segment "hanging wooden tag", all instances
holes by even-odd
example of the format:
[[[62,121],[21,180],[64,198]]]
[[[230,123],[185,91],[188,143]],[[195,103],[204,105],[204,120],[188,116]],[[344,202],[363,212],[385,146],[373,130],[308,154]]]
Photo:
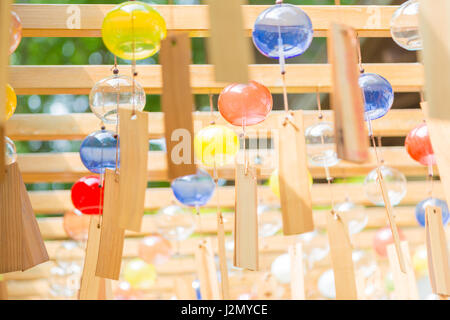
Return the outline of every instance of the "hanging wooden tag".
[[[98,300],[113,300],[114,296],[113,298],[111,279],[99,278],[99,287]]]
[[[100,278],[95,275],[99,250],[100,237],[101,231],[100,225],[101,215],[92,215],[91,217],[88,235],[84,265],[81,279],[79,295],[79,300],[97,300],[99,294]]]
[[[119,175],[113,170],[106,169],[105,174],[104,190],[103,211],[101,230],[98,259],[96,269],[96,276],[114,280],[119,280],[123,249],[124,244],[125,230],[119,226],[119,209],[117,205],[117,200],[119,197]]]
[[[8,300],[8,296],[7,283],[4,279],[2,275],[0,275],[0,300]]]
[[[293,112],[290,122],[285,123],[285,116],[280,116],[279,153],[279,184],[283,223],[283,231],[284,235],[290,235],[306,233],[314,230],[311,195],[309,183],[304,132],[303,114],[301,110]]]
[[[148,113],[136,111],[133,117],[133,110],[123,108],[119,108],[120,163],[120,170],[119,185],[120,189],[119,202],[118,206],[120,211],[119,224],[121,228],[132,231],[140,232],[144,210],[145,194],[147,186],[147,172],[149,147],[148,136]]]
[[[200,283],[200,290],[203,300],[219,300],[220,298],[219,286],[214,258],[214,253],[212,248],[211,239],[207,238],[209,239],[202,240],[198,245],[195,251],[196,266]]]
[[[242,0],[229,0],[225,1],[207,0],[209,11],[210,30],[211,35],[208,41],[208,52],[212,63],[215,67],[215,80],[219,82],[227,82],[248,83],[248,65],[251,64],[252,53],[250,49],[250,43],[245,33],[241,6],[245,2]]]
[[[335,215],[331,214],[327,214],[327,230],[330,249],[330,253],[334,274],[336,293],[336,300],[355,300],[358,298],[356,285],[356,281],[352,257],[352,246],[348,232],[348,228],[345,222],[341,216]]]
[[[390,268],[393,275],[394,287],[394,295],[396,300],[419,300],[419,298],[417,286],[413,267],[409,251],[408,241],[401,241],[401,248],[405,261],[406,273],[403,273],[400,268],[399,261],[396,250],[395,245],[391,244],[387,246],[387,251]]]
[[[425,69],[425,88],[427,99],[430,104],[429,117],[442,120],[450,120],[450,108],[448,108],[448,101],[450,101],[450,90],[448,90],[448,83],[442,76],[450,74],[450,2],[447,0],[420,0],[419,20],[422,43],[423,47],[422,54],[422,58]]]
[[[230,300],[228,269],[226,253],[225,232],[222,212],[219,211],[217,214],[217,230],[218,248],[219,262],[220,266],[222,299],[226,300]]]
[[[354,29],[344,25],[333,23],[328,32],[328,58],[332,68],[332,93],[331,95],[332,107],[334,111],[336,144],[337,153],[339,158],[345,160],[360,163],[367,162],[369,155],[368,136],[365,129],[364,114],[364,102],[362,92],[358,83],[359,77],[357,49],[357,36]]]
[[[235,194],[235,214],[234,245],[234,266],[254,271],[258,270],[259,265],[258,252],[258,233],[257,210],[257,190],[256,169],[253,167],[248,167],[247,172],[244,164],[236,163]]]
[[[291,289],[291,300],[305,300],[304,276],[303,263],[303,251],[301,243],[296,243],[293,245],[289,246],[288,250],[290,258],[291,281],[290,285]]]
[[[450,270],[449,257],[445,232],[443,227],[442,218],[442,210],[438,207],[428,206],[426,209],[426,238],[428,262],[429,276],[433,293],[442,296],[450,296]]]
[[[172,33],[161,42],[161,51],[159,57],[162,68],[163,91],[161,103],[164,114],[165,134],[165,139],[167,147],[168,178],[171,179],[196,173],[196,166],[194,160],[194,153],[192,149],[194,136],[192,112],[193,112],[194,102],[190,82],[190,73],[189,66],[191,62],[191,54],[190,39],[187,33],[176,34]]]
[[[192,279],[189,277],[177,277],[175,280],[175,293],[178,300],[197,300],[196,293],[193,287],[192,286]]]

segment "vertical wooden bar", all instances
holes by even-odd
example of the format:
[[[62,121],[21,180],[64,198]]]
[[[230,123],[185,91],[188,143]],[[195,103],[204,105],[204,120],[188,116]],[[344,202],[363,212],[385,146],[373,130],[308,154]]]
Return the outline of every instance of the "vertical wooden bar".
[[[100,278],[99,279],[99,285],[98,300],[113,300],[112,285],[111,281],[110,279]]]
[[[200,283],[200,288],[202,299],[207,300],[220,300],[220,295],[219,286],[214,258],[214,253],[212,248],[211,239],[209,238],[200,242],[197,247],[195,251],[195,255],[196,265]]]
[[[165,133],[165,137],[167,148],[167,159],[169,180],[175,178],[196,173],[196,166],[194,160],[194,154],[192,149],[194,136],[192,113],[194,105],[193,95],[191,91],[189,66],[191,62],[191,54],[190,39],[187,33],[176,34],[172,33],[165,39],[161,43],[161,50],[159,58],[162,66],[162,70],[163,90],[161,103],[164,114]]]
[[[119,175],[112,170],[106,169],[105,175],[104,190],[103,211],[98,259],[96,269],[96,276],[115,280],[119,280],[123,249],[125,232],[123,228],[119,227],[119,209],[117,203],[120,194],[119,191]]]
[[[402,240],[401,247],[405,260],[406,273],[403,273],[400,268],[399,261],[396,250],[395,245],[391,244],[387,246],[387,250],[390,269],[393,275],[394,287],[394,296],[396,300],[419,300],[418,291],[413,267],[412,263],[409,249],[408,242]]]
[[[364,103],[362,91],[359,86],[358,82],[360,74],[358,68],[357,41],[357,36],[354,29],[344,25],[333,23],[328,32],[328,58],[332,68],[332,107],[335,112],[335,130],[337,154],[340,159],[359,163],[366,162],[369,156],[368,147],[368,136],[365,129],[364,116]]]
[[[221,280],[221,284],[222,300],[230,300],[229,285],[228,269],[226,253],[225,232],[222,212],[218,211],[217,216],[217,227],[218,249],[219,260],[220,268]]]
[[[419,16],[420,30],[423,46],[422,54],[425,71],[425,86],[427,99],[430,105],[429,116],[432,118],[444,120],[450,120],[450,110],[448,107],[448,101],[450,101],[450,90],[448,90],[450,83],[447,76],[450,72],[450,2],[446,0],[419,0],[420,6]]]
[[[8,296],[7,283],[4,279],[2,275],[0,275],[0,300],[8,300]]]
[[[329,241],[330,253],[334,274],[336,293],[336,299],[341,300],[356,300],[358,296],[357,292],[355,275],[352,257],[352,246],[351,244],[347,226],[345,222],[341,216],[331,214],[327,214],[327,230]]]
[[[426,209],[426,238],[427,250],[428,264],[431,286],[434,293],[440,296],[450,296],[450,269],[449,256],[445,232],[442,221],[442,210],[438,207],[428,206]]]
[[[248,83],[248,65],[251,64],[252,53],[250,49],[250,43],[245,34],[243,18],[241,7],[245,2],[242,0],[229,0],[225,1],[207,0],[209,11],[210,30],[211,36],[208,40],[208,52],[212,63],[215,67],[215,80],[221,82],[229,82]]]
[[[145,193],[147,185],[147,171],[149,146],[148,137],[148,114],[145,112],[135,112],[135,117],[132,110],[125,108],[119,108],[120,162],[120,174],[119,183],[120,193],[118,206],[120,211],[119,224],[121,228],[132,231],[140,232],[144,211]]]
[[[312,211],[312,203],[309,183],[304,132],[303,114],[301,110],[293,112],[292,118],[289,122],[285,123],[285,116],[280,116],[280,122],[279,147],[279,175],[280,195],[283,223],[283,229],[284,235],[290,235],[306,233],[314,230]]]
[[[6,167],[6,175],[4,180],[0,182],[0,270],[0,274],[18,271],[22,271],[23,263],[23,253],[25,249],[24,238],[24,232],[22,212],[20,177],[20,173],[16,162]]]
[[[259,269],[258,252],[258,233],[257,210],[257,192],[256,169],[253,167],[248,167],[246,172],[245,164],[236,163],[235,196],[235,208],[234,253],[234,265],[238,267],[254,271]]]
[[[101,232],[100,225],[101,215],[92,215],[91,218],[89,229],[84,266],[81,279],[79,295],[79,300],[97,300],[99,294],[100,278],[95,276],[99,249],[100,237]]]
[[[9,54],[9,50],[11,14],[10,12],[11,8],[12,0],[4,0],[0,2],[0,155],[2,155],[0,158],[0,183],[5,177],[5,159],[3,155],[5,154],[5,131],[6,111],[5,107],[6,97],[6,85],[8,81]]]
[[[291,289],[291,300],[305,300],[304,276],[303,263],[303,251],[301,243],[296,243],[288,247],[288,251],[290,256],[291,268],[291,281],[290,285]]]

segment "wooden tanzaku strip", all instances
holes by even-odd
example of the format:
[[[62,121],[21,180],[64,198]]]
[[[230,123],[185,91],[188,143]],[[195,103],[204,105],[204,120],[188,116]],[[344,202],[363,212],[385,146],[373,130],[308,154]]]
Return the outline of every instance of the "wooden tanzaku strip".
[[[433,293],[442,296],[450,296],[450,265],[446,237],[442,221],[442,212],[439,207],[427,206],[426,209],[426,239],[429,275],[429,276]]]
[[[20,95],[44,94],[88,94],[97,81],[111,74],[110,66],[79,65],[81,66],[11,66],[9,74],[10,83],[15,89],[16,93]],[[288,93],[301,93],[316,92],[319,84],[321,92],[330,92],[332,88],[331,79],[331,66],[327,64],[287,64],[286,69],[286,84]],[[424,81],[424,75],[423,66],[418,63],[387,63],[383,64],[364,64],[365,71],[380,74],[390,82],[396,92],[415,92],[423,89]],[[214,81],[214,69],[212,65],[190,65],[191,86],[194,94],[201,94],[220,93],[226,85],[226,83]],[[279,65],[249,65],[249,78],[262,83],[274,94],[283,92],[283,88],[279,76]],[[139,82],[149,94],[161,94],[163,88],[161,65],[139,65]],[[132,73],[129,66],[120,66],[120,73],[127,74]],[[74,73],[78,77],[73,77]]]
[[[194,106],[194,100],[191,91],[189,72],[189,65],[191,61],[191,51],[190,40],[187,34],[170,34],[161,43],[161,50],[159,55],[159,59],[162,67],[163,93],[161,103],[164,114],[165,138],[167,148],[166,159],[167,157],[168,176],[170,180],[183,176],[194,174],[196,173],[196,166],[194,162],[194,153],[192,149],[194,138],[194,134],[192,113]]]
[[[357,296],[356,281],[352,256],[352,247],[347,225],[343,218],[337,214],[329,213],[327,216],[327,230],[329,242],[331,260],[333,269],[336,292],[336,299],[341,300],[357,300]]]
[[[23,254],[22,271],[24,271],[49,260],[49,257],[37,222],[25,184],[23,182],[21,175],[18,175],[19,180],[18,182],[20,186],[20,195],[22,207],[23,244]],[[14,164],[17,168],[18,171],[18,166]]]
[[[288,251],[290,258],[290,268],[291,280],[290,284],[291,292],[291,300],[305,300],[304,276],[304,272],[303,251],[301,243],[296,243],[288,247]]]
[[[24,253],[26,249],[26,244],[24,240],[25,235],[24,232],[26,231],[24,227],[21,198],[22,190],[20,183],[20,172],[16,162],[6,167],[5,179],[0,182],[0,270],[0,274],[16,271],[23,271],[24,267]]]
[[[119,185],[120,190],[118,207],[120,211],[119,220],[119,226],[127,230],[139,232],[141,228],[142,218],[144,214],[145,191],[147,186],[147,179],[146,174],[148,166],[148,155],[149,145],[147,135],[148,113],[121,108],[120,107],[119,112],[120,160],[120,170]]]
[[[448,89],[448,81],[442,80],[442,74],[450,74],[450,2],[445,0],[436,0],[432,1],[424,0],[420,0],[419,20],[421,37],[423,46],[422,57],[425,68],[426,97],[429,104],[429,117],[437,119],[450,121],[450,111],[448,107],[448,102],[450,99],[450,92]]]
[[[5,133],[6,111],[6,90],[4,89],[9,80],[8,77],[9,55],[10,48],[11,16],[11,10],[12,0],[5,0],[0,2],[0,89],[1,87],[0,94],[0,155],[5,155]],[[5,156],[0,156],[0,183],[5,177]]]
[[[335,112],[335,124],[336,148],[339,159],[360,163],[367,161],[369,156],[369,152],[368,136],[366,132],[364,120],[364,102],[361,88],[358,83],[360,73],[358,69],[357,41],[357,36],[355,30],[344,25],[333,23],[330,28],[328,39],[328,59],[332,66],[332,85],[333,85],[331,106]]]
[[[219,300],[220,298],[219,286],[214,258],[214,252],[212,246],[211,238],[207,238],[198,242],[195,252],[196,267],[200,284],[200,290],[203,300]]]
[[[101,231],[99,247],[98,258],[95,275],[99,277],[115,280],[119,280],[121,266],[125,232],[125,230],[119,226],[119,209],[117,201],[120,195],[119,188],[119,175],[112,170],[106,169],[105,174],[104,190],[103,211],[101,227]]]
[[[112,284],[110,279],[100,278],[99,279],[99,287],[98,300],[113,300],[114,296],[113,295],[112,288]]]
[[[218,81],[240,83],[247,83],[249,79],[248,76],[248,66],[251,62],[252,53],[250,50],[250,43],[245,35],[243,20],[243,14],[241,6],[246,2],[243,0],[232,0],[222,1],[208,0],[206,3],[209,9],[209,20],[211,37],[208,42],[208,53],[212,63],[215,67],[215,80]]]
[[[254,271],[258,270],[259,266],[258,237],[257,199],[257,190],[256,169],[245,164],[236,163],[235,196],[235,213],[234,244],[234,266]]]
[[[219,264],[221,276],[221,288],[222,296],[223,300],[230,300],[229,285],[228,267],[226,253],[225,229],[222,212],[218,211],[217,214],[217,230],[218,248]],[[219,193],[219,190],[215,191]],[[202,224],[203,227],[203,221]]]
[[[101,231],[101,227],[100,223],[101,219],[101,215],[92,215],[89,228],[87,244],[83,270],[81,280],[79,294],[79,300],[97,300],[99,291],[100,282],[100,278],[95,275],[96,269],[99,250],[100,239]]]
[[[100,37],[102,23],[105,16],[115,5],[86,5],[82,4],[76,5],[65,4],[61,5],[43,4],[16,4],[12,7],[21,17],[24,29],[23,33],[25,37]],[[390,20],[397,6],[337,6],[308,5],[302,7],[310,17],[313,23],[315,37],[324,37],[329,26],[329,21],[345,21],[352,27],[356,29],[361,37],[390,37]],[[169,31],[188,31],[192,37],[208,37],[210,25],[207,5],[186,5],[182,6],[172,5],[151,5],[160,12],[166,22]],[[244,27],[248,35],[250,35],[254,22],[259,14],[269,6],[265,5],[245,5],[241,8],[244,19]]]
[[[8,286],[6,281],[0,275],[0,301],[3,300],[8,300]]]
[[[178,300],[197,300],[196,293],[193,287],[192,286],[193,279],[191,277],[187,276],[179,276],[174,280],[175,282],[175,293]]]
[[[407,241],[401,241],[401,248],[404,254],[405,261],[406,273],[402,272],[399,265],[398,260],[396,249],[394,244],[387,245],[387,251],[390,269],[393,275],[394,289],[394,296],[396,300],[419,300],[418,290],[415,277],[413,265],[411,259],[408,243]]]
[[[397,257],[399,261],[400,270],[404,273],[406,272],[406,268],[404,259],[404,255],[402,252],[400,244],[400,239],[393,209],[390,200],[387,187],[384,180],[380,167],[377,167],[377,178],[382,195],[386,210],[386,213],[391,231],[393,238],[394,244],[396,249]]]
[[[283,231],[284,235],[289,235],[300,234],[313,231],[314,227],[312,213],[312,202],[309,181],[306,154],[306,146],[304,134],[304,127],[302,111],[297,111],[292,113],[290,120],[286,123],[286,115],[280,116],[279,133],[279,138],[278,142],[279,146],[279,164],[278,169],[281,207],[283,220]]]
[[[98,128],[98,119],[93,113],[72,113],[63,115],[41,114],[17,114],[7,121],[6,128],[9,137],[14,141],[33,140],[45,141],[50,140],[81,140]],[[381,119],[372,121],[374,136],[393,137],[406,136],[423,118],[422,112],[417,109],[394,109]],[[247,128],[246,133],[250,138],[257,137],[262,139],[273,135],[271,129],[277,125],[279,115],[283,112],[279,111],[272,111],[264,122]],[[164,115],[160,112],[151,112],[148,116],[149,120],[148,131],[148,138],[152,139],[164,137]],[[198,128],[203,128],[211,122],[211,112],[193,112],[193,118],[196,123]],[[304,117],[305,127],[308,127],[316,123],[318,116],[318,111],[304,110]],[[334,115],[332,111],[324,110],[322,112],[324,121],[334,122]],[[218,112],[214,112],[213,116],[216,124],[231,126],[220,116]],[[115,129],[114,125],[106,125],[107,129],[111,130]]]

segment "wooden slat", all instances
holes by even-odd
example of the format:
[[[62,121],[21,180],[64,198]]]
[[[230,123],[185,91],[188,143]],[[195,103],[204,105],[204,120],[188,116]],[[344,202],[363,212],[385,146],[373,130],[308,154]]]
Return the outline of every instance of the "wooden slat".
[[[100,37],[102,21],[107,12],[112,9],[115,5],[75,5],[15,4],[14,9],[22,19],[24,28],[24,37]],[[329,27],[329,21],[344,21],[357,30],[359,35],[363,37],[390,37],[390,20],[397,7],[393,6],[301,6],[310,17],[313,23],[315,36],[326,36],[326,31]],[[188,31],[191,36],[200,37],[208,36],[209,22],[208,9],[206,5],[187,5],[183,6],[169,5],[154,5],[164,18],[169,30],[176,31]],[[269,6],[260,5],[242,6],[244,21],[244,26],[249,36],[257,16]]]
[[[97,81],[111,74],[111,65],[73,65],[71,66],[11,66],[9,75],[11,84],[18,95],[41,94],[88,94]],[[318,85],[323,93],[331,91],[331,66],[327,64],[287,64],[286,69],[286,85],[289,93],[297,93],[316,92]],[[381,75],[389,81],[396,92],[413,92],[420,91],[424,84],[424,73],[423,66],[418,63],[387,63],[383,64],[368,64],[364,65],[365,72],[373,72]],[[213,65],[190,65],[192,91],[196,94],[220,93],[227,83],[215,82]],[[279,73],[279,65],[263,65],[249,65],[249,78],[264,84],[273,93],[282,93],[282,88]],[[161,65],[140,65],[137,81],[143,86],[147,93],[160,94],[162,90]],[[130,66],[119,66],[120,72],[124,74],[131,74]]]
[[[40,182],[73,182],[89,173],[82,163],[78,152],[71,153],[41,153],[19,154],[18,160],[25,183]],[[382,150],[386,165],[396,168],[402,172],[407,176],[419,176],[424,177],[427,173],[427,168],[412,160],[408,155],[404,147],[385,147]],[[371,150],[368,162],[360,165],[356,165],[350,162],[342,161],[330,170],[332,177],[348,177],[361,175],[365,175],[375,168],[376,163],[374,154]],[[164,152],[156,151],[154,152],[149,152],[147,176],[148,180],[153,181],[168,181],[167,163]],[[262,150],[259,154],[262,158],[262,164],[257,167],[259,178],[268,178],[272,172],[277,166],[275,150]],[[219,177],[229,180],[234,180],[234,165],[228,165],[218,170]],[[309,167],[310,172],[314,178],[322,178],[326,176],[322,167]],[[255,150],[250,150],[249,156],[252,160],[257,154]]]
[[[15,114],[6,124],[6,131],[9,137],[14,141],[31,140],[81,140],[99,128],[100,122],[98,118],[92,113],[77,113],[73,114],[58,115],[44,114]],[[420,109],[394,109],[381,119],[372,122],[375,135],[387,137],[405,136],[419,123],[423,120],[423,115]],[[258,125],[247,128],[247,134],[251,137],[256,135],[260,138],[271,135],[271,131],[277,123],[281,111],[272,111],[264,122]],[[160,138],[164,136],[164,115],[160,112],[151,112],[149,115],[149,138]],[[211,116],[209,112],[194,112],[193,117],[196,129],[198,130],[208,125],[211,121]],[[304,117],[305,127],[311,126],[317,122],[318,116],[318,111],[304,110]],[[216,124],[231,126],[216,112],[214,116]],[[324,121],[333,121],[333,111],[323,111]],[[106,125],[107,129],[115,130],[113,125]]]

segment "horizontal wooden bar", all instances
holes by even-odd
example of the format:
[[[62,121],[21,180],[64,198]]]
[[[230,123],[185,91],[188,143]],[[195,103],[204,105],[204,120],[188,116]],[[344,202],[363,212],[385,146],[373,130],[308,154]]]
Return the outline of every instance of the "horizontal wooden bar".
[[[59,191],[33,191],[29,192],[30,197],[34,211],[38,214],[60,214],[69,210],[73,210],[73,206],[70,197],[70,190],[61,190]],[[333,184],[333,193],[335,201],[342,201],[348,196],[353,202],[365,205],[371,205],[362,190],[362,184]],[[147,190],[146,194],[145,207],[146,210],[153,210],[168,206],[174,203],[175,199],[170,188],[152,188]],[[400,205],[415,205],[425,198],[424,192],[427,188],[427,182],[423,181],[407,182],[407,193]],[[215,191],[213,197],[205,207],[216,207],[218,204],[217,196],[220,195],[220,206],[226,208],[233,208],[235,204],[234,195],[234,187],[229,186],[225,187],[219,187],[219,192]],[[312,188],[312,197],[314,206],[328,206],[331,200],[329,192],[329,187],[325,184],[314,184]],[[268,186],[258,186],[258,196],[261,203],[273,205],[279,204],[279,200],[272,192]],[[445,198],[442,187],[441,182],[434,182],[434,196],[440,198]]]
[[[9,75],[10,83],[15,89],[16,93],[20,95],[43,94],[89,94],[95,83],[103,78],[111,75],[111,66],[105,65],[101,66],[87,65],[71,66],[11,66]],[[304,93],[320,91],[325,92],[331,91],[331,70],[329,64],[287,64],[286,69],[286,85],[289,93]],[[364,64],[366,72],[378,73],[389,80],[396,92],[414,92],[422,90],[424,83],[424,73],[423,66],[418,63],[402,63],[392,64]],[[212,65],[190,65],[192,91],[196,94],[220,93],[227,84],[214,81],[214,70]],[[278,65],[249,65],[249,78],[262,83],[274,93],[282,93],[282,83]],[[138,65],[139,75],[137,80],[149,94],[160,94],[162,90],[161,65]],[[119,66],[121,74],[131,75],[130,66]]]
[[[100,123],[99,119],[92,113],[79,113],[75,114],[54,115],[50,114],[16,114],[11,119],[6,122],[6,133],[13,141],[36,140],[44,141],[49,140],[81,140],[94,131],[98,130]],[[372,122],[375,136],[392,137],[406,136],[415,126],[422,121],[423,115],[421,109],[394,109],[382,118]],[[274,129],[278,127],[279,115],[283,113],[279,111],[272,111],[264,122],[255,126],[248,127],[246,131],[249,136],[264,137],[270,137]],[[225,125],[236,130],[236,127],[229,125],[216,111],[212,118],[210,112],[194,112],[193,117],[196,131],[208,125],[212,119],[218,124]],[[164,136],[164,114],[160,112],[151,112],[149,115],[149,139],[160,138]],[[318,122],[318,112],[306,110],[304,112],[305,128]],[[334,121],[334,116],[332,111],[323,111],[324,121]],[[115,130],[114,125],[106,125],[107,129]]]
[[[25,37],[100,37],[102,22],[108,11],[112,9],[115,5],[77,5],[63,4],[59,5],[51,4],[16,4],[12,7],[22,20],[24,29],[23,33]],[[300,6],[312,19],[315,37],[324,37],[329,27],[330,22],[344,22],[355,28],[361,37],[390,37],[390,20],[397,6],[329,6],[314,5],[310,6]],[[209,13],[206,5],[153,5],[165,19],[168,30],[177,32],[181,31],[188,32],[193,37],[204,37],[209,36]],[[242,7],[244,22],[244,26],[249,36],[257,16],[269,6],[263,5],[246,5]]]

